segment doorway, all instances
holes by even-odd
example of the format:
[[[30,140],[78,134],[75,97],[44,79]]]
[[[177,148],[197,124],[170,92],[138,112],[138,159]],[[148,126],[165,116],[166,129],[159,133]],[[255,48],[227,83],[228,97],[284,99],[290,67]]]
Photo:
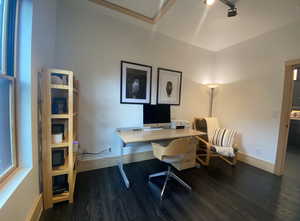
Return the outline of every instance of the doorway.
[[[281,114],[279,135],[277,152],[277,156],[275,166],[275,174],[280,176],[286,173],[293,173],[294,169],[299,171],[300,167],[297,162],[300,162],[300,95],[300,59],[286,62],[285,67],[284,92],[283,90],[282,110]]]

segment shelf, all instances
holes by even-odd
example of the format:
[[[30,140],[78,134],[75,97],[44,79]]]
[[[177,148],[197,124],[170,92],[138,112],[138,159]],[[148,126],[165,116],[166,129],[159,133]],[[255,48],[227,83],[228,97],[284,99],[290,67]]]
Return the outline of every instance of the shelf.
[[[44,110],[42,122],[43,143],[42,154],[45,159],[42,163],[45,170],[43,174],[43,186],[44,192],[43,196],[44,204],[44,208],[47,209],[53,207],[53,204],[65,201],[73,202],[73,196],[76,177],[76,170],[77,164],[76,153],[74,154],[72,149],[74,133],[77,133],[77,119],[78,113],[77,105],[79,102],[79,82],[76,80],[72,71],[55,69],[45,69],[40,76],[40,91],[43,102],[40,102],[40,107]],[[68,177],[68,190],[60,194],[53,194],[53,182],[49,182],[50,179],[54,180],[54,177],[63,175]],[[52,167],[52,152],[59,149],[57,148],[64,149],[65,164],[57,167]],[[54,98],[64,98],[68,111],[64,108],[65,112],[52,111],[52,103],[54,102]],[[56,131],[64,134],[64,140],[57,144],[52,139],[52,133],[56,133]],[[64,125],[64,130],[58,126],[55,129],[53,125],[60,125]],[[58,82],[58,76],[62,80]],[[62,113],[60,114],[54,114],[56,113]]]
[[[69,114],[52,114],[51,117],[53,119],[66,119],[70,118],[71,115]]]
[[[68,147],[69,146],[69,142],[64,141],[64,142],[57,144],[51,144],[51,147],[54,148]]]
[[[300,118],[298,117],[290,117],[290,120],[300,120]]]
[[[69,194],[70,196],[69,192],[65,192],[63,193],[54,195],[52,199],[53,203],[56,203],[65,201],[69,200]]]
[[[52,176],[56,176],[61,175],[68,174],[69,172],[68,168],[63,168],[65,169],[53,169],[52,172]],[[66,165],[61,166],[63,167]]]
[[[64,165],[59,166],[52,169],[52,176],[55,176],[67,174],[69,173],[69,157],[68,154],[65,158],[65,160]]]
[[[47,68],[46,73],[50,74],[54,74],[67,75],[73,75],[73,72],[71,71],[60,69],[48,69]]]
[[[53,119],[67,119],[71,117],[74,117],[78,115],[78,112],[76,112],[72,114],[52,114],[51,117]]]
[[[52,176],[56,176],[66,174],[70,173],[69,172],[69,171],[73,171],[75,168],[76,157],[76,153],[74,151],[73,153],[73,159],[72,168],[69,170],[69,156],[66,156],[65,163],[64,165],[57,167],[53,169],[52,170]]]
[[[51,88],[54,89],[58,89],[69,90],[70,89],[68,85],[61,85],[55,84],[51,84]]]

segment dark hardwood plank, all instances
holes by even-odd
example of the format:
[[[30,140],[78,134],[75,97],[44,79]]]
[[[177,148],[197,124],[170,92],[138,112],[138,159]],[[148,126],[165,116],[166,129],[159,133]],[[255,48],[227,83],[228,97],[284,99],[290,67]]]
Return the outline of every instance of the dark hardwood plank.
[[[248,221],[260,220],[264,221],[273,220],[279,221],[286,220],[300,220],[300,179],[297,173],[300,167],[296,162],[300,162],[300,149],[292,149],[288,154],[288,163],[291,158],[285,177],[278,177],[240,162],[236,167],[232,167],[219,160],[214,160],[211,166],[207,168],[203,167],[199,169],[195,168],[176,173],[192,186],[192,192],[188,192],[179,185],[171,181],[168,186],[166,198],[161,202],[159,198],[159,192],[163,182],[163,178],[155,178],[152,183],[147,182],[149,174],[166,170],[166,165],[157,160],[152,160],[126,165],[125,169],[133,185],[127,190],[123,184],[117,167],[108,168],[86,172],[78,174],[75,193],[75,204],[60,203],[42,213],[41,221],[92,221],[96,220],[107,221],[180,221],[226,221],[239,220]]]

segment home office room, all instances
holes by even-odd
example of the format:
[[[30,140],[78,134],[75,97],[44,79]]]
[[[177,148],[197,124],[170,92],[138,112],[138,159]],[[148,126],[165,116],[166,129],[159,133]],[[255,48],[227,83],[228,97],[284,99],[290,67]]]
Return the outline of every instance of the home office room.
[[[300,49],[299,44],[300,4],[298,0],[190,0],[186,1],[172,0],[1,0],[0,4],[1,20],[0,131],[0,221],[108,220],[204,220],[300,220],[298,190],[300,182],[297,176],[299,155],[297,149],[296,123],[298,119],[297,98],[296,94],[300,61]]]

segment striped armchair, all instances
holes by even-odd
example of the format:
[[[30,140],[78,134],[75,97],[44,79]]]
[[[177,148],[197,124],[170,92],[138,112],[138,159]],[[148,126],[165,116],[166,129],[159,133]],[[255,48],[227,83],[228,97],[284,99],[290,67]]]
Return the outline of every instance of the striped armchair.
[[[218,157],[222,159],[231,165],[236,165],[237,159],[238,149],[236,145],[236,137],[237,133],[233,130],[229,130],[224,128],[220,128],[217,118],[195,118],[193,126],[195,130],[206,132],[208,134],[205,136],[201,136],[195,137],[200,141],[199,150],[197,154],[197,160],[203,165],[208,166],[212,157]]]

